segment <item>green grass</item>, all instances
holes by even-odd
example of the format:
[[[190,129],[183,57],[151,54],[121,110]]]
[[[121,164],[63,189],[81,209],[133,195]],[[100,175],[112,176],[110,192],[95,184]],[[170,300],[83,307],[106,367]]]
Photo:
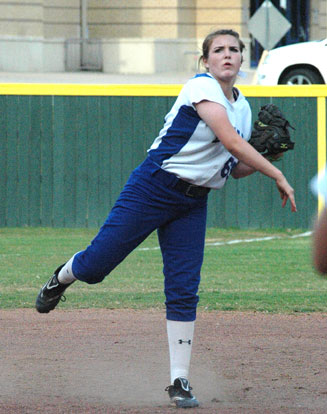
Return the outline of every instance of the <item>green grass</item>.
[[[200,299],[199,308],[203,310],[230,310],[272,312],[281,313],[327,311],[327,282],[313,270],[311,258],[311,237],[291,238],[302,230],[232,230],[208,229],[204,263],[202,270],[202,279],[199,291]],[[86,247],[97,231],[88,229],[2,228],[0,234],[0,307],[6,309],[34,307],[35,299],[39,289],[58,265],[64,262],[76,252]],[[137,249],[100,284],[92,285],[77,283],[72,286],[67,293],[67,302],[60,304],[60,309],[93,308],[132,308],[136,309],[157,308],[164,309],[164,303],[162,265],[160,249],[144,250]],[[217,246],[210,245],[215,242],[223,243],[233,240],[258,238],[267,236],[278,237],[273,240],[257,241],[249,243],[226,244]],[[154,248],[158,246],[155,232],[140,247]]]

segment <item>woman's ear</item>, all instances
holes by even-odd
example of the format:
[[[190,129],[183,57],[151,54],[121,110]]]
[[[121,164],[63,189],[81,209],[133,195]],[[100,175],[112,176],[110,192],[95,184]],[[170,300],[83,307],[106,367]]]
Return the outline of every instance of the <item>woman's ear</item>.
[[[207,59],[203,58],[202,61],[204,66],[208,71],[209,69],[209,67],[207,63]]]

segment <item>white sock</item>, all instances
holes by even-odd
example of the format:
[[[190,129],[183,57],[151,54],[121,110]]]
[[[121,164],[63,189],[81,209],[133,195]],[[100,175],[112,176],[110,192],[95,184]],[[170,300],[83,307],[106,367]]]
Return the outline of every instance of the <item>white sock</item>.
[[[183,377],[188,378],[192,347],[193,342],[194,326],[195,325],[194,321],[190,322],[186,322],[178,321],[167,320],[167,329],[168,339],[170,358],[170,366],[171,384],[173,384],[174,380],[179,377]]]
[[[75,255],[63,266],[58,275],[58,281],[63,284],[68,284],[73,282],[77,280],[74,275],[72,269],[72,265]]]

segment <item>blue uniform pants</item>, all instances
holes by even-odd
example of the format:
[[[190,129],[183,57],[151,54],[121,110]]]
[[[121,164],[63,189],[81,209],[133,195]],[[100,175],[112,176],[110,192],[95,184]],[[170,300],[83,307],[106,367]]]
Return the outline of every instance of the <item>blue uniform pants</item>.
[[[200,280],[200,272],[203,260],[207,210],[207,196],[199,198],[191,198],[174,189],[177,180],[175,176],[164,171],[148,157],[139,167],[134,170],[102,227],[97,235],[85,250],[75,255],[72,266],[73,273],[77,279],[91,284],[100,282],[132,251],[149,235],[157,229],[159,242],[163,259],[163,271],[165,279],[166,311],[167,319],[178,321],[192,321],[196,319],[196,308],[199,299],[197,293]]]

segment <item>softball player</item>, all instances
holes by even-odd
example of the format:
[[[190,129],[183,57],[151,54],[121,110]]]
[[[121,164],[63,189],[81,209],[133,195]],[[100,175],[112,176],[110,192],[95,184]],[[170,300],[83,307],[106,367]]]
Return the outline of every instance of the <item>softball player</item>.
[[[292,211],[296,210],[293,190],[281,172],[247,143],[251,133],[251,111],[248,103],[240,91],[233,86],[241,65],[244,45],[237,33],[231,30],[221,30],[208,35],[204,41],[202,60],[207,72],[191,79],[186,83],[171,110],[166,116],[164,126],[148,151],[146,160],[134,170],[99,233],[85,250],[75,254],[67,263],[59,267],[47,283],[42,288],[36,300],[36,307],[39,312],[46,313],[55,308],[67,287],[76,280],[92,284],[100,282],[134,249],[151,233],[156,229],[162,254],[165,285],[167,329],[170,357],[171,384],[166,388],[172,403],[179,407],[196,407],[199,403],[192,393],[188,377],[198,296],[198,289],[204,250],[208,192],[212,189],[221,189],[230,175],[240,178],[258,171],[274,179],[283,199],[283,207],[290,198]]]
[[[311,180],[311,188],[313,192],[317,197],[321,197],[323,201],[323,207],[319,212],[314,219],[312,242],[312,252],[313,264],[315,268],[320,274],[325,275],[327,274],[327,166],[326,168]]]

